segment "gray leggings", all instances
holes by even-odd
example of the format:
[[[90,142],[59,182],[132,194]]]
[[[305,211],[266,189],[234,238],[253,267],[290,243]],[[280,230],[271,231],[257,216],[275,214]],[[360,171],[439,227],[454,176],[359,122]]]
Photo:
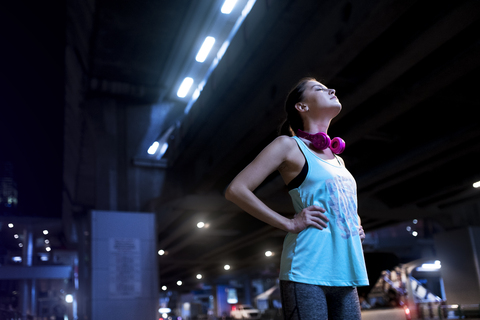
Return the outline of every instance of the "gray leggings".
[[[337,287],[321,286],[301,283],[288,281],[280,281],[280,286],[284,319],[285,320],[361,320],[361,315],[360,306],[357,291],[355,287]]]

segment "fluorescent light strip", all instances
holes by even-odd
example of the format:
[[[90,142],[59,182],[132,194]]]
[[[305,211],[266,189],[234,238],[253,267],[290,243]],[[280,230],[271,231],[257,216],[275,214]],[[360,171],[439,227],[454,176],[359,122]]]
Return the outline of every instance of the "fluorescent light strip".
[[[476,188],[480,188],[480,181],[476,181],[478,182],[473,183],[473,187]]]
[[[181,98],[184,98],[188,93],[194,81],[193,80],[191,77],[186,77],[182,82],[177,92],[177,96]]]
[[[225,0],[225,1],[222,7],[221,8],[221,12],[224,14],[230,14],[234,7],[237,1],[238,0]]]
[[[204,41],[202,45],[195,58],[197,62],[203,63],[206,59],[215,42],[215,38],[208,36]]]
[[[246,17],[255,4],[256,0],[248,0],[248,1],[243,10],[241,15],[240,15],[227,38],[220,48],[219,52],[223,51],[221,55],[217,54],[217,57],[212,62],[208,70],[201,83],[205,84],[208,80],[211,74],[218,64],[221,59],[228,48],[233,38],[237,32]],[[184,114],[188,114],[191,108],[197,99],[198,97],[196,94],[196,97],[191,99],[188,103],[184,111]],[[202,88],[199,87],[200,92],[204,89],[202,84]]]

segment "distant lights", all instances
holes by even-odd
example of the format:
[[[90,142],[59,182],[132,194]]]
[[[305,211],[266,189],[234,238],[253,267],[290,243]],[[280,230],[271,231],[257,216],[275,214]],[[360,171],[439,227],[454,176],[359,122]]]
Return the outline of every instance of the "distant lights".
[[[425,271],[427,272],[432,271],[436,271],[440,269],[441,269],[441,263],[439,260],[435,260],[434,263],[424,263],[419,267],[415,270],[420,271]]]
[[[48,235],[49,233],[49,231],[47,230],[43,230],[43,234],[45,235]]]
[[[47,247],[44,249],[48,252],[52,251],[51,250],[51,247]]]
[[[167,253],[163,250],[161,249],[159,250],[158,251],[158,255],[162,256],[166,254]]]
[[[14,224],[12,223],[8,223],[8,227],[10,228],[13,228],[14,226]]]
[[[476,188],[480,188],[480,181],[476,181],[478,182],[473,183],[473,187]]]
[[[197,274],[196,277],[198,280],[202,279],[203,278],[202,274]]]
[[[14,238],[17,239],[19,239],[19,235],[18,234],[14,234]]]
[[[68,303],[73,303],[73,295],[71,294],[67,294],[65,297],[65,301]]]
[[[168,290],[167,289],[167,286],[164,285],[164,287],[163,285],[161,289],[164,291]]]
[[[418,232],[417,231],[413,231],[412,233],[412,237],[413,235],[414,237],[418,236]]]
[[[270,257],[274,255],[272,251],[266,251],[265,254],[266,257]]]
[[[205,227],[205,223],[203,222],[198,222],[197,224],[197,228],[199,228],[200,229]]]
[[[176,282],[177,286],[182,286],[183,282],[179,280],[179,281]]]
[[[19,243],[18,246],[22,248],[23,247],[23,243]]]
[[[185,98],[188,93],[190,89],[194,82],[193,78],[189,77],[186,77],[182,82],[177,92],[177,96],[181,98]]]
[[[231,269],[231,266],[227,264],[225,265],[224,266],[224,270],[228,270],[227,271]]]
[[[205,61],[213,46],[215,42],[215,38],[213,37],[210,36],[206,37],[200,49],[197,54],[195,60],[201,63],[202,63]]]
[[[232,11],[237,1],[238,0],[225,0],[225,1],[221,8],[221,12],[224,14],[230,14]]]

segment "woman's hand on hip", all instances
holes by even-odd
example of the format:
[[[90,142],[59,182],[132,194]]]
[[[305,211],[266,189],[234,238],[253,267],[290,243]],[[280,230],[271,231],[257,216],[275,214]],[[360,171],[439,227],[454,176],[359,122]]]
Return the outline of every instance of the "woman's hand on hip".
[[[358,229],[361,242],[363,243],[363,242],[365,238],[365,233],[363,227],[360,225]]]
[[[327,227],[327,223],[329,220],[325,214],[323,214],[327,211],[323,208],[318,206],[313,205],[303,209],[299,213],[295,214],[294,218],[291,220],[292,224],[291,228],[289,231],[293,233],[298,233],[310,226],[314,227],[318,229],[322,230]]]

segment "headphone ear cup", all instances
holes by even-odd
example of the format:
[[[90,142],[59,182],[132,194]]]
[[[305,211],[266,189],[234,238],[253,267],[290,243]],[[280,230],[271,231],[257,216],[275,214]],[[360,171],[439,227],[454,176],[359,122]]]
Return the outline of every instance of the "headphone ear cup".
[[[338,137],[336,137],[331,141],[330,148],[335,154],[341,154],[345,149],[345,141],[342,139]]]
[[[331,141],[330,137],[326,134],[322,132],[320,132],[314,135],[311,135],[311,140],[310,140],[316,149],[321,150],[323,150],[329,147],[331,143]]]

